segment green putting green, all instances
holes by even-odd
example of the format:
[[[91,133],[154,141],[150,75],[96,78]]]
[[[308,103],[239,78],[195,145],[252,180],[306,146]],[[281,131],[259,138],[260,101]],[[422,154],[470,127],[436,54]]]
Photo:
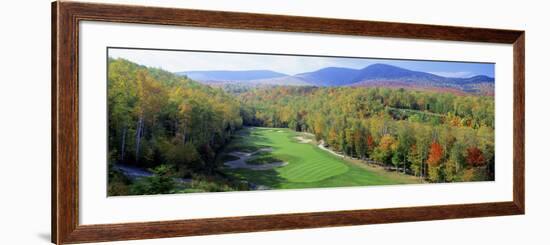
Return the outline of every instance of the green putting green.
[[[240,179],[246,180],[258,185],[262,185],[277,189],[358,186],[420,183],[419,179],[406,175],[374,168],[351,162],[341,157],[319,148],[314,142],[306,143],[297,139],[301,134],[288,129],[250,127],[240,131],[239,136],[234,139],[226,149],[233,151],[250,152],[250,149],[263,149],[270,148],[271,151],[258,152],[252,155],[251,160],[256,154],[282,160],[288,164],[268,170],[255,170],[243,168],[232,169],[228,168],[223,171]]]

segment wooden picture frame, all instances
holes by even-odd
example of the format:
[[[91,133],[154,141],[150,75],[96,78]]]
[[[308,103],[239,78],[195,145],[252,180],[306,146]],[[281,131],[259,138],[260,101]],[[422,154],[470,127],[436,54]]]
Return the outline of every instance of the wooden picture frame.
[[[525,31],[397,23],[273,15],[180,9],[58,1],[52,4],[52,78],[52,123],[52,183],[52,242],[58,244],[158,238],[244,232],[388,223],[523,214],[525,210],[524,187],[524,124]],[[85,225],[79,224],[79,70],[79,21],[97,21],[202,27],[328,34],[474,42],[481,42],[513,45],[513,102],[513,201],[503,202],[375,209],[286,214],[150,222],[115,224]]]

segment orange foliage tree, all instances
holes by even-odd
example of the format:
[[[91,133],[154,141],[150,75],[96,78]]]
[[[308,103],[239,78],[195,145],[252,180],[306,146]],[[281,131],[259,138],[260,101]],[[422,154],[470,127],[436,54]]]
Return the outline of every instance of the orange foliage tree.
[[[369,134],[367,138],[367,146],[369,151],[373,149],[375,145],[374,139],[373,139],[372,135]]]
[[[443,157],[443,149],[441,145],[435,141],[434,140],[430,146],[429,155],[427,162],[430,166],[438,166],[440,163]]]

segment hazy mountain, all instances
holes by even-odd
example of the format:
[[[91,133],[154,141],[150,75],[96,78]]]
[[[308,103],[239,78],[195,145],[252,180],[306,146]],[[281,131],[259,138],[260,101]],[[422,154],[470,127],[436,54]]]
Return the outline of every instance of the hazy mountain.
[[[246,83],[248,83],[256,85],[276,85],[297,86],[311,86],[311,84],[295,76],[285,76],[283,77],[278,77],[274,78],[264,79],[251,80]]]
[[[375,64],[364,68],[360,71],[355,80],[350,86],[370,87],[400,87],[413,89],[452,92],[458,94],[467,93],[486,95],[494,95],[494,78],[482,75],[466,78],[453,78],[440,76],[429,73],[409,70],[394,66],[383,64]]]
[[[429,73],[409,70],[395,66],[384,64],[374,64],[361,69],[355,77],[354,82],[359,82],[367,80],[392,80],[409,81],[413,82],[418,81],[431,81],[436,82],[445,80],[446,78]]]
[[[194,80],[201,81],[246,81],[284,77],[288,76],[288,75],[281,73],[268,70],[257,70],[235,71],[214,70],[212,71],[191,71],[177,72],[176,75],[184,75]]]
[[[347,68],[333,67],[328,67],[313,72],[303,73],[295,75],[294,77],[301,79],[308,83],[312,85],[319,86],[340,86],[350,84],[356,82],[355,78],[359,72],[359,70]]]
[[[186,75],[192,79],[203,83],[214,84],[223,84],[234,83],[243,85],[276,85],[299,86],[344,86],[367,87],[381,87],[402,88],[451,92],[459,94],[469,93],[473,94],[494,95],[494,78],[482,75],[475,76],[468,78],[457,78],[445,77],[425,72],[416,71],[410,70],[395,66],[384,64],[373,64],[361,69],[356,69],[337,67],[328,67],[314,71],[291,76],[281,73],[268,70],[234,71],[201,71],[179,72],[178,75]]]
[[[484,75],[480,75],[476,76],[468,78],[450,78],[450,79],[459,84],[463,84],[482,83],[494,83],[494,78],[489,77]]]
[[[374,64],[361,69],[355,69],[334,67],[330,67],[307,73],[298,74],[294,76],[316,86],[338,86],[349,85],[360,82],[373,80],[378,81],[394,81],[399,80],[400,82],[409,81],[444,81],[446,78],[428,73],[413,71],[394,66],[383,64]]]
[[[312,85],[321,86],[333,86],[352,85],[350,84],[366,81],[387,81],[414,82],[454,83],[463,84],[489,82],[494,82],[494,79],[483,75],[480,75],[469,78],[452,78],[440,76],[429,73],[410,70],[386,64],[374,64],[361,69],[355,69],[335,67],[331,67],[325,68],[312,72],[298,74],[293,77],[302,79]]]

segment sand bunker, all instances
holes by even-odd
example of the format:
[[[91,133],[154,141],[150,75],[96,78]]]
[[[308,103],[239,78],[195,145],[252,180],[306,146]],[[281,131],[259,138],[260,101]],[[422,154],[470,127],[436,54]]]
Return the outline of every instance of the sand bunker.
[[[288,164],[287,162],[275,162],[258,165],[247,164],[246,161],[252,157],[255,154],[259,152],[270,152],[273,150],[270,148],[262,148],[252,153],[242,152],[238,151],[229,153],[229,155],[231,155],[239,158],[240,159],[225,162],[224,165],[230,168],[244,168],[254,170],[269,170],[277,167],[284,166]]]
[[[301,136],[296,136],[295,139],[296,139],[300,142],[298,143],[308,143],[312,142],[312,139],[308,139]]]

